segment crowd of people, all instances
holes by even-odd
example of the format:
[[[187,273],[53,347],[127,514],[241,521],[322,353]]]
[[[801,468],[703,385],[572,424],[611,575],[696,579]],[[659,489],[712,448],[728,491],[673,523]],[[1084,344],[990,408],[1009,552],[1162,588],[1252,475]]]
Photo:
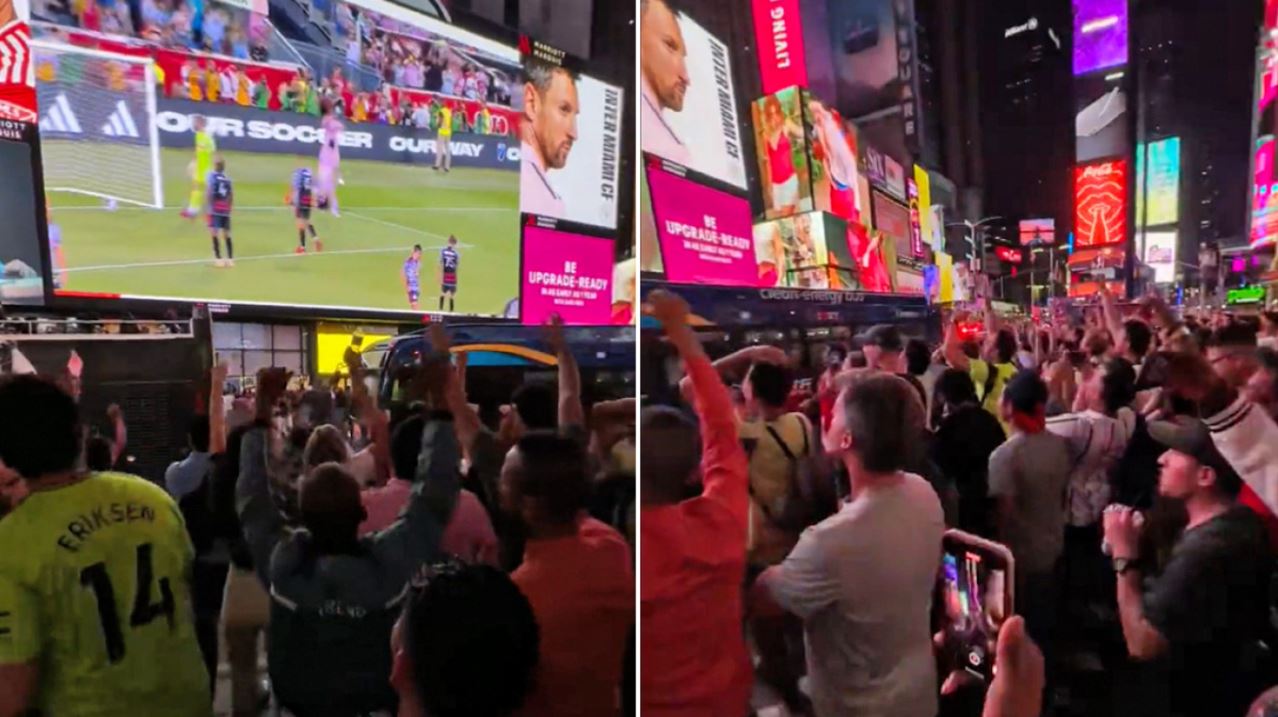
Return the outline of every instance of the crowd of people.
[[[188,0],[40,0],[34,9],[36,17],[79,29],[146,40],[164,48],[217,55],[243,60],[266,61],[268,57],[267,40],[270,30],[264,17],[255,15],[244,7],[216,2],[192,2]]]
[[[383,81],[394,86],[421,90],[475,101],[512,106],[512,91],[516,88],[517,68],[503,70],[485,65],[476,59],[482,55],[476,51],[456,46],[447,39],[346,3],[339,3],[336,24],[337,46],[345,51],[348,64],[372,68]]]
[[[749,714],[752,708],[784,704],[792,714],[932,717],[936,715],[1133,715],[1242,717],[1265,688],[1278,684],[1271,615],[1278,500],[1278,314],[1179,316],[1156,297],[1123,306],[1107,295],[1076,322],[1001,324],[986,302],[984,338],[964,338],[970,319],[961,311],[947,319],[943,340],[933,345],[884,324],[827,347],[820,366],[796,364],[795,353],[759,344],[711,361],[687,322],[687,304],[664,291],[648,301],[683,364],[676,400],[642,410],[641,537],[642,713],[660,715]],[[1005,545],[1013,556],[1015,616],[1000,629],[993,683],[982,691],[946,647],[937,601],[943,537],[951,528]]]
[[[189,453],[156,482],[114,471],[123,437],[103,441],[105,456],[88,445],[75,395],[58,383],[36,376],[9,377],[0,385],[0,636],[0,714],[211,714],[220,652],[229,664],[232,714],[261,715],[269,702],[291,715],[632,715],[635,637],[633,543],[634,400],[598,401],[586,411],[576,362],[556,321],[546,335],[559,364],[557,385],[530,379],[514,393],[497,427],[486,426],[466,396],[466,361],[452,358],[444,327],[431,327],[431,352],[401,377],[406,400],[385,412],[367,390],[359,355],[349,352],[350,392],[293,389],[284,369],[263,370],[253,394],[228,402],[223,393],[226,367],[214,367],[207,409],[191,423]],[[268,688],[258,671],[258,645],[267,646]]]

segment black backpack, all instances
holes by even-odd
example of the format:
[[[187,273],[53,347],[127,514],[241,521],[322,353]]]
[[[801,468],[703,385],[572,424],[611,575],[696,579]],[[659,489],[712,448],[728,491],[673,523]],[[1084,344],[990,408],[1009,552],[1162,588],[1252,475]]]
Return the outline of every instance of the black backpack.
[[[1115,502],[1140,509],[1147,509],[1152,505],[1157,492],[1159,470],[1158,459],[1166,449],[1151,437],[1144,417],[1137,414],[1135,427],[1122,457],[1114,467],[1111,477]]]
[[[800,456],[795,453],[772,426],[765,426],[766,431],[786,457],[789,467],[786,497],[781,511],[775,511],[765,503],[757,501],[766,519],[775,526],[788,532],[797,533],[833,513],[827,506],[834,492],[834,486],[827,463],[821,456],[813,455],[810,442],[810,427],[803,418],[803,448]],[[752,482],[749,493],[755,498]]]

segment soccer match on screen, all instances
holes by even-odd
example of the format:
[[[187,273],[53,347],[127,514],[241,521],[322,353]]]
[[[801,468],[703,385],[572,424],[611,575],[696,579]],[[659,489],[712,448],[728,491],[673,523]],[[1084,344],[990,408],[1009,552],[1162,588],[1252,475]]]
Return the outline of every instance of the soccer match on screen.
[[[254,65],[192,60],[178,53],[139,56],[129,44],[53,27],[33,39],[55,292],[62,295],[114,295],[216,302],[504,315],[519,295],[519,117],[511,102],[521,100],[518,54],[509,48],[448,28],[450,36],[358,6],[337,3],[331,62],[289,65],[285,57]],[[214,22],[225,23],[226,42],[259,56],[270,37],[220,5]],[[181,32],[181,3],[166,25],[156,21],[155,33]]]

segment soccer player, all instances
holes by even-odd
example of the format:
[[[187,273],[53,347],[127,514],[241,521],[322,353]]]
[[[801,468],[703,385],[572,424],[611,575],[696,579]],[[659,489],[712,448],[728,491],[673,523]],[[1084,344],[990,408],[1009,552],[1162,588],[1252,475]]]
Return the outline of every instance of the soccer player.
[[[211,715],[210,678],[201,658],[191,611],[192,546],[178,507],[163,489],[137,477],[115,473],[91,473],[80,469],[84,430],[75,400],[52,382],[33,376],[17,376],[0,383],[0,461],[24,478],[31,492],[0,523],[0,714],[169,715]]]
[[[293,206],[298,234],[299,244],[295,251],[298,255],[306,253],[306,236],[308,232],[314,240],[315,252],[323,252],[323,245],[311,221],[311,211],[314,204],[314,184],[313,173],[309,167],[299,167],[293,174],[292,183],[287,202]]]
[[[192,178],[192,188],[187,209],[182,212],[182,216],[188,219],[194,218],[199,212],[206,195],[206,182],[212,167],[214,156],[216,152],[216,143],[211,133],[207,131],[207,118],[198,115],[193,118],[193,126],[195,145],[195,157],[193,161]]]
[[[325,136],[319,153],[316,177],[318,205],[321,209],[327,207],[334,217],[340,217],[336,193],[337,181],[340,169],[340,151],[339,144],[343,129],[343,124],[334,111],[332,100],[326,98],[321,101],[321,110],[322,114],[321,127]]]
[[[214,171],[210,173],[207,180],[208,192],[208,221],[215,258],[215,266],[220,267],[234,266],[233,245],[231,234],[231,214],[233,199],[233,189],[231,179],[225,173],[225,159],[218,158],[215,163]],[[221,241],[224,237],[227,253],[226,261],[222,260]]]
[[[50,207],[46,199],[46,220],[51,258],[54,265],[53,280],[55,288],[63,288],[65,283],[65,277],[67,266],[62,244],[62,235],[60,226],[53,221]]]
[[[422,248],[419,244],[414,246],[410,255],[404,262],[402,273],[403,282],[410,306],[414,310],[419,309],[420,289],[420,264]]]
[[[457,272],[459,264],[459,254],[456,248],[457,240],[455,236],[449,235],[448,244],[441,252],[440,260],[442,284],[442,291],[439,302],[439,309],[443,311],[445,296],[448,300],[448,310],[453,312],[455,304],[455,295],[457,291]]]

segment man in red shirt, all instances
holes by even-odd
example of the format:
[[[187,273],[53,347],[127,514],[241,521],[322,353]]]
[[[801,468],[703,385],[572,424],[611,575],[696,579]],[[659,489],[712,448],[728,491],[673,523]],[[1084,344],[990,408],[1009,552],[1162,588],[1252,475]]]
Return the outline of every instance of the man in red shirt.
[[[649,296],[649,304],[685,363],[701,431],[678,411],[667,408],[647,408],[642,416],[643,453],[641,465],[641,624],[642,628],[641,711],[646,717],[736,717],[747,714],[752,686],[752,670],[742,631],[742,588],[745,576],[748,500],[748,461],[738,439],[730,395],[687,322],[688,306],[682,299],[661,290]],[[703,490],[697,497],[682,500],[699,471]]]
[[[522,565],[510,575],[529,600],[540,631],[539,657],[533,690],[519,714],[524,717],[614,717],[620,714],[622,674],[627,644],[634,624],[634,578],[630,548],[618,531],[584,513],[589,488],[586,451],[580,440],[551,431],[530,431],[518,440],[505,459],[499,483],[499,497],[503,510],[519,517],[528,535]]]

